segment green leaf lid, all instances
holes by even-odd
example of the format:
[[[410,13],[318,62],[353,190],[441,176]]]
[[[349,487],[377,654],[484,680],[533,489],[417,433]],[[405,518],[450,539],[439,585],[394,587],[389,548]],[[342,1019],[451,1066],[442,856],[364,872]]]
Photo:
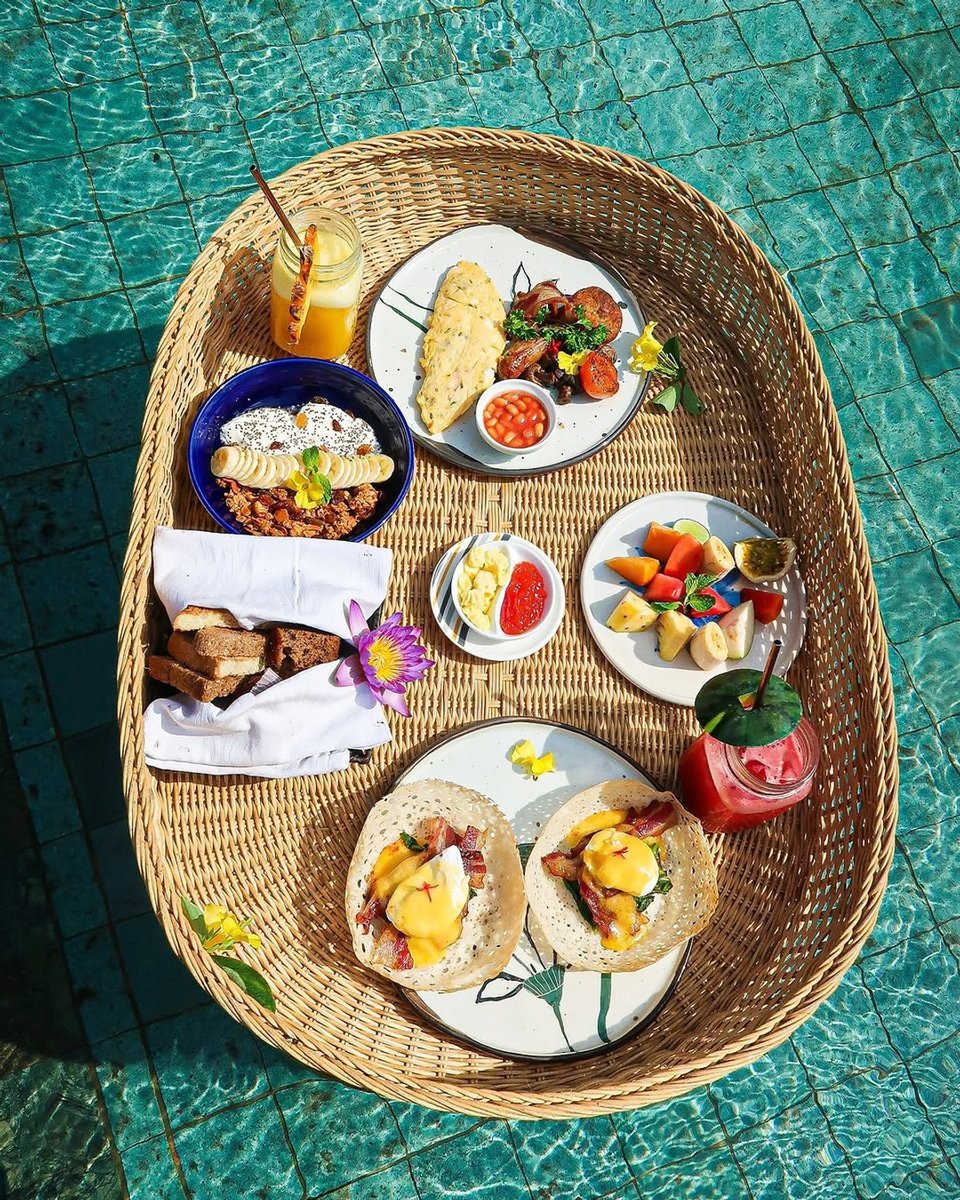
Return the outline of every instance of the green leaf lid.
[[[803,715],[802,700],[796,691],[782,679],[771,674],[764,689],[760,707],[751,707],[765,672],[749,669],[738,669],[717,676],[707,681],[696,696],[695,705],[697,719],[704,731],[721,742],[738,747],[756,747],[768,745],[786,738],[796,729]]]

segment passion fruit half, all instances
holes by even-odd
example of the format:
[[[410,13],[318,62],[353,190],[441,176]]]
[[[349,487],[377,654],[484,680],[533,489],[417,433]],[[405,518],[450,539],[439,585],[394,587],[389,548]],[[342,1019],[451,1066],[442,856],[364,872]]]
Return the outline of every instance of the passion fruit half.
[[[734,554],[736,564],[745,578],[751,582],[772,582],[782,579],[794,565],[797,549],[795,542],[788,538],[770,538],[752,537],[735,543]]]

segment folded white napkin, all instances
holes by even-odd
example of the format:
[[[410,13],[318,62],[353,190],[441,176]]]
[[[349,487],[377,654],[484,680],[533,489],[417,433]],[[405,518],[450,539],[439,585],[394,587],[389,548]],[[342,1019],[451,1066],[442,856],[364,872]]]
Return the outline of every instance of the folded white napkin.
[[[380,706],[367,687],[339,687],[333,681],[336,664],[324,664],[243,695],[225,709],[181,696],[153,701],[145,712],[145,750],[147,763],[156,768],[214,774],[239,774],[276,778],[325,773],[347,767],[350,748],[367,749],[390,741],[391,735]],[[225,608],[248,628],[265,621],[290,622],[349,637],[346,610],[354,598],[368,617],[384,600],[392,559],[391,551],[358,544],[235,536],[159,528],[154,539],[154,585],[170,619],[189,604]]]

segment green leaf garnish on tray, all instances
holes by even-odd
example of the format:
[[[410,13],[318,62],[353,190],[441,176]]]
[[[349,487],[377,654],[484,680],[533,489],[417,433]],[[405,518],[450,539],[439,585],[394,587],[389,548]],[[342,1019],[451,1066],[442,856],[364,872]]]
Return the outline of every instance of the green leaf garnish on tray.
[[[696,416],[703,411],[704,406],[688,379],[686,367],[682,364],[680,341],[676,335],[662,343],[652,334],[657,322],[649,322],[633,344],[629,362],[631,370],[652,373],[671,381],[661,392],[652,399],[652,403],[669,412],[674,411],[678,401],[686,412]]]

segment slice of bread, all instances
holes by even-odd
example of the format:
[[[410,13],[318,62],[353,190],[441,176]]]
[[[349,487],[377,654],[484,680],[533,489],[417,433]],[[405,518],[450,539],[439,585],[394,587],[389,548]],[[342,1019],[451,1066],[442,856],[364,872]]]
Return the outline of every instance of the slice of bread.
[[[235,629],[243,628],[230,612],[224,609],[202,607],[188,604],[173,620],[173,629],[179,631],[193,631],[205,628],[209,626],[217,626]]]
[[[214,678],[223,678],[255,674],[264,671],[265,663],[263,656],[248,656],[240,657],[212,656],[199,653],[196,647],[196,635],[173,632],[170,637],[167,644],[168,653],[180,662],[201,674]]]
[[[254,658],[262,660],[266,652],[266,636],[263,632],[230,629],[217,626],[210,626],[197,631],[193,640],[193,646],[198,654],[211,657],[225,658]]]
[[[148,670],[151,677],[160,682],[168,684],[199,701],[206,702],[231,695],[244,681],[244,676],[230,676],[216,679],[210,678],[169,657],[153,655],[148,658]]]
[[[304,629],[280,626],[268,632],[267,663],[284,678],[319,664],[332,662],[340,658],[340,639],[337,635]]]

